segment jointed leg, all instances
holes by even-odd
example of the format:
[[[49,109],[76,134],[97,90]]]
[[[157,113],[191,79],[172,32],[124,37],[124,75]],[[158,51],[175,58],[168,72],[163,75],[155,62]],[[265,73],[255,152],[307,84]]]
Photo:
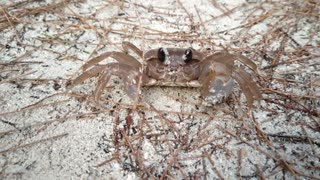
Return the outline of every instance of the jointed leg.
[[[256,64],[246,57],[241,55],[234,55],[222,52],[221,52],[210,55],[203,60],[205,61],[207,60],[216,62],[225,64],[230,68],[232,69],[234,65],[234,61],[237,60],[238,60],[245,65],[249,67],[256,72],[257,68]]]
[[[111,77],[111,74],[110,73],[106,73],[102,75],[101,76],[98,81],[94,94],[94,101],[98,104],[99,104],[99,100],[101,96],[101,95],[105,89]]]
[[[133,44],[129,42],[125,41],[122,43],[122,46],[125,52],[126,52],[127,54],[129,49],[133,51],[135,53],[141,58],[143,57],[143,52]]]
[[[81,83],[87,79],[92,77],[103,71],[107,68],[107,65],[101,65],[103,66],[98,66],[91,69],[85,72],[72,81],[71,87],[72,85],[72,87],[77,85]]]
[[[255,100],[260,101],[262,97],[262,96],[257,86],[256,85],[252,80],[249,74],[243,70],[238,68],[234,71],[234,75],[233,77],[238,83],[242,92],[243,92],[247,100],[249,108],[250,107],[252,107],[254,99]]]
[[[94,94],[94,98],[95,102],[99,104],[99,100],[109,81],[112,75],[120,77],[124,82],[124,88],[129,97],[136,103],[137,103],[139,95],[140,89],[140,85],[141,73],[137,72],[136,69],[135,69],[128,65],[124,64],[115,63],[111,63],[106,65],[102,75],[99,78],[96,89]]]
[[[129,55],[122,52],[108,52],[104,53],[99,56],[94,58],[89,61],[84,65],[83,64],[83,69],[84,71],[100,62],[105,59],[109,57],[113,58],[118,61],[118,62],[122,64],[126,64],[131,66],[135,68],[139,68],[142,67],[141,63],[138,61],[133,57]]]

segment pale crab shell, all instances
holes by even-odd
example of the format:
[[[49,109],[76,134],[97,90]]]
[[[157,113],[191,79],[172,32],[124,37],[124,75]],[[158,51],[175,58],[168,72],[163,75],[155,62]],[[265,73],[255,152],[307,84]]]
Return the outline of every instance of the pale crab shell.
[[[118,76],[122,78],[124,82],[125,91],[135,103],[139,100],[141,85],[148,86],[177,86],[202,87],[202,97],[215,103],[220,102],[230,95],[234,84],[234,80],[238,83],[248,102],[250,108],[255,100],[259,101],[262,98],[261,93],[256,84],[252,79],[250,74],[245,71],[242,67],[236,67],[233,62],[237,60],[251,69],[255,72],[257,68],[254,62],[247,58],[241,55],[233,55],[225,52],[221,52],[206,56],[202,53],[191,48],[184,49],[182,48],[167,48],[153,49],[149,50],[144,53],[138,48],[130,42],[124,42],[123,45],[125,52],[110,52],[104,53],[99,56],[88,61],[83,67],[84,73],[77,77],[72,84],[74,86],[99,73],[102,73],[99,79],[94,96],[98,104],[101,95],[112,75]],[[93,66],[109,57],[119,61],[116,63],[110,63],[103,65]],[[128,50],[135,52],[143,60],[143,64],[137,60],[132,55],[127,54]]]

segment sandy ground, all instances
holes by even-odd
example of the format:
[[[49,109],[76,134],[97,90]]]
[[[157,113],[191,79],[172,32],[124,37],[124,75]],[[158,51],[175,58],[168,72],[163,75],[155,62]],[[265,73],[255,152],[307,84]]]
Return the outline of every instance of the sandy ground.
[[[289,3],[233,0],[229,1],[216,0],[186,1],[179,0],[153,1],[113,1],[109,0],[65,1],[10,1],[1,0],[0,69],[0,179],[144,179],[151,178],[186,179],[267,179],[320,178],[320,123],[319,119],[320,103],[320,61],[319,4],[314,1],[300,1]],[[162,47],[192,47],[208,54],[219,51],[227,50],[231,53],[240,53],[250,58],[257,64],[258,74],[246,68],[263,93],[263,101],[255,108],[249,109],[240,88],[236,85],[232,94],[226,102],[212,106],[205,106],[200,99],[200,89],[175,87],[142,87],[143,96],[148,101],[133,109],[132,102],[124,92],[121,79],[114,77],[100,100],[104,108],[99,107],[93,102],[92,97],[97,79],[93,78],[73,88],[66,88],[66,83],[81,73],[81,66],[93,57],[108,51],[121,51],[122,41],[129,41],[143,50]],[[107,63],[114,60],[108,59],[101,63]]]

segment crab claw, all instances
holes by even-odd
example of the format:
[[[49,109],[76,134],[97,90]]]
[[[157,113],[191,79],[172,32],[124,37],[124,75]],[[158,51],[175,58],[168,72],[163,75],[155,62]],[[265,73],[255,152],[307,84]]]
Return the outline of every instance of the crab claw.
[[[205,101],[211,104],[221,103],[223,101],[231,94],[233,88],[234,82],[235,81],[231,78],[230,78],[226,81],[222,80],[224,79],[217,78],[213,80],[212,80],[205,91],[203,91],[203,97]]]
[[[203,84],[202,89],[201,95],[205,101],[209,105],[214,105],[214,104],[222,102],[224,100],[231,94],[234,83],[234,81],[231,77],[232,72],[230,68],[228,68],[226,64],[218,63],[212,63],[212,62],[208,65],[203,67],[203,70],[201,75],[200,78],[201,83]]]
[[[203,84],[202,96],[205,100],[205,102],[210,102],[210,105],[220,102],[226,98],[231,94],[234,83],[235,80],[246,97],[250,109],[253,105],[254,101],[260,101],[262,97],[260,92],[257,86],[250,76],[242,67],[236,67],[233,62],[237,60],[251,69],[256,72],[258,67],[249,59],[241,55],[234,55],[227,53],[220,52],[206,57],[202,62],[201,67],[202,71],[199,77],[199,81]]]

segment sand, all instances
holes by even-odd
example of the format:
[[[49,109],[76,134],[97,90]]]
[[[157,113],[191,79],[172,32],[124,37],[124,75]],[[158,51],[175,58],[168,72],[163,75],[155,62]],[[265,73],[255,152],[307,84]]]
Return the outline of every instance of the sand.
[[[230,1],[171,1],[103,1],[99,0],[75,1],[1,1],[0,68],[0,179],[141,179],[157,178],[184,179],[267,179],[320,178],[320,139],[319,126],[320,95],[319,22],[319,3],[310,1],[286,3],[281,1],[275,2],[234,0]],[[82,73],[81,66],[92,58],[105,52],[122,50],[121,45],[122,41],[129,41],[144,51],[154,48],[165,47],[193,48],[208,54],[226,50],[233,54],[242,54],[257,63],[258,71],[254,72],[237,61],[236,65],[250,73],[253,81],[257,83],[263,95],[263,100],[253,108],[249,108],[242,90],[236,85],[231,96],[225,102],[207,107],[200,97],[201,89],[184,87],[143,87],[141,91],[147,103],[140,103],[136,108],[124,91],[123,80],[114,76],[101,98],[102,107],[97,106],[92,98],[98,78],[92,78],[73,88],[67,88],[66,83]],[[109,58],[101,64],[115,61]],[[141,63],[142,59],[133,54]]]

